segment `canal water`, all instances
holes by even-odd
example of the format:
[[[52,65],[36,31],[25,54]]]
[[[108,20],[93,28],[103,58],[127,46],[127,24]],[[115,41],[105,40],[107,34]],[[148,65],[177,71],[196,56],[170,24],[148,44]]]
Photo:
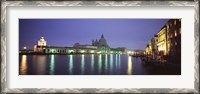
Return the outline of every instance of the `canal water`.
[[[141,61],[141,58],[137,58],[130,56],[126,54],[88,54],[82,55],[84,54],[80,55],[20,55],[19,58],[19,74],[22,75],[145,75],[152,74],[152,71],[148,70],[148,68],[142,63],[145,63]]]

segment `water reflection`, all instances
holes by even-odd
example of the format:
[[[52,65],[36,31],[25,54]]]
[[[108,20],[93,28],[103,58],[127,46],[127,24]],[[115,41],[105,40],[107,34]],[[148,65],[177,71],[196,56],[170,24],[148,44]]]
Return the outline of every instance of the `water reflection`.
[[[27,74],[27,56],[26,55],[22,55],[22,57],[20,69],[20,74],[25,75]]]
[[[73,55],[69,55],[69,73],[72,74],[73,74]]]
[[[51,55],[50,64],[50,73],[51,75],[54,74],[55,68],[55,64],[54,55]]]
[[[128,67],[127,74],[130,75],[132,74],[132,57],[130,56],[128,56]]]
[[[34,62],[33,66],[34,66],[35,73],[41,75],[46,74],[46,56],[40,55],[41,56],[37,56],[37,58],[34,58]]]
[[[91,68],[93,74],[94,72],[94,54],[92,54],[91,57]]]
[[[85,68],[85,64],[84,55],[81,55],[81,74],[84,74]]]
[[[140,58],[131,57],[131,56],[124,54],[94,54],[88,55],[81,54],[83,55],[68,55],[64,56],[56,55],[22,55],[21,54],[19,63],[20,61],[19,67],[20,75],[26,74],[31,75],[80,75],[101,75],[99,74],[106,75],[130,75],[147,74],[148,70],[144,69],[146,68],[141,62]]]
[[[114,55],[110,54],[110,74],[112,74],[113,70],[113,56]]]
[[[105,71],[107,74],[108,64],[108,57],[106,53],[105,58]]]
[[[118,67],[118,58],[116,53],[115,55],[115,64],[116,70]]]
[[[102,65],[102,56],[103,55],[99,54],[98,59],[98,69],[99,75],[101,73]]]
[[[121,68],[121,54],[119,54],[118,62],[119,70],[120,72]]]

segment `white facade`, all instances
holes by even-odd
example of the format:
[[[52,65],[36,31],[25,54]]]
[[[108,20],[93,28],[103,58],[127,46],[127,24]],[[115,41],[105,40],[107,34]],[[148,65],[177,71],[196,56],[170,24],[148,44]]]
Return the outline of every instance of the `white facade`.
[[[38,39],[38,46],[46,46],[47,42],[45,40],[43,35],[39,41]]]

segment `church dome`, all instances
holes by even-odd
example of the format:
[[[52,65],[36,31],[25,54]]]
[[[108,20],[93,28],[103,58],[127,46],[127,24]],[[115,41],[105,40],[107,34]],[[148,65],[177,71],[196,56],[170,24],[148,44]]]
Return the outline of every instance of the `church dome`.
[[[107,42],[103,35],[102,35],[99,41],[99,42],[98,46],[100,47],[104,46],[102,47],[108,47]]]

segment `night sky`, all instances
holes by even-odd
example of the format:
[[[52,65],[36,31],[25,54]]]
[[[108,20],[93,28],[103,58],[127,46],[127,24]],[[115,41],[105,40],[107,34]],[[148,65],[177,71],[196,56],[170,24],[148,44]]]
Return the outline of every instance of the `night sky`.
[[[44,35],[48,46],[52,46],[71,47],[76,43],[85,44],[91,44],[93,39],[98,39],[98,41],[103,33],[105,39],[106,39],[108,44],[111,48],[124,47],[135,50],[138,49],[145,50],[145,48],[147,44],[153,36],[159,32],[159,31],[164,25],[168,20],[169,19],[19,19],[19,46],[21,50],[25,45],[28,49],[33,49],[33,46],[37,44],[37,41],[42,37],[40,36]]]

